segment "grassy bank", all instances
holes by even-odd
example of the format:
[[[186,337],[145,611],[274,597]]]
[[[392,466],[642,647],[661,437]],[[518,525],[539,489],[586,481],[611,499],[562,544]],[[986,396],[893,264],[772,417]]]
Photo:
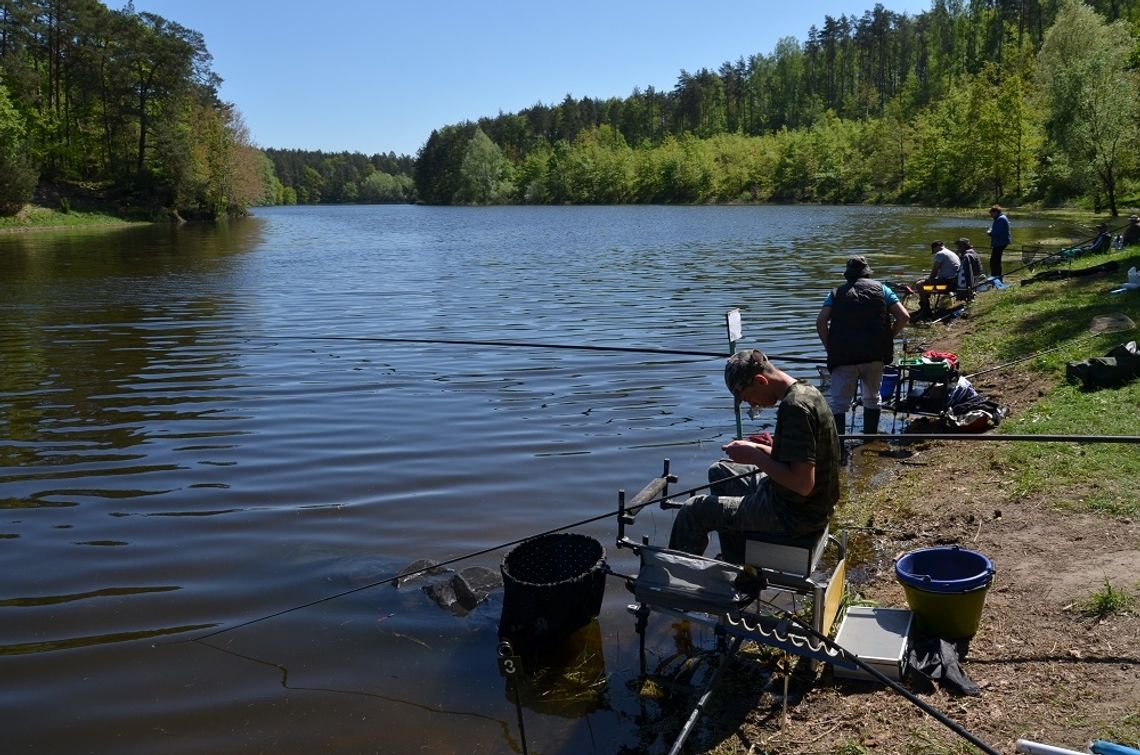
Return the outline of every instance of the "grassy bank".
[[[1120,388],[1089,392],[1065,381],[1066,362],[1101,356],[1120,343],[1140,339],[1140,328],[1095,334],[1090,330],[1096,318],[1121,314],[1140,324],[1140,291],[1109,294],[1123,282],[1131,265],[1140,268],[1140,250],[1134,248],[1080,260],[1075,269],[1115,261],[1120,265],[1116,273],[1023,284],[1033,274],[1030,270],[1007,278],[1012,288],[978,295],[965,318],[911,333],[923,347],[957,353],[963,371],[981,392],[1015,406],[994,433],[1053,435],[1140,435],[1140,380]],[[1140,478],[1140,449],[1136,445],[1055,443],[962,443],[954,443],[952,452],[977,469],[993,470],[1001,477],[1000,486],[1009,497],[1041,496],[1050,499],[1056,508],[1140,517],[1140,497],[1135,494],[1135,481]],[[893,477],[889,482],[856,480],[844,506],[842,518],[850,524],[897,522],[915,515],[931,482],[920,468]],[[875,529],[868,535],[855,535],[855,550],[867,552]]]
[[[1120,343],[1140,339],[1140,329],[1117,325],[1100,334],[1092,332],[1097,318],[1121,314],[1140,324],[1140,290],[1111,294],[1125,279],[1128,268],[1140,265],[1140,252],[1134,248],[1077,262],[1075,269],[1113,261],[1120,263],[1116,273],[1021,285],[1002,292],[980,296],[970,315],[979,328],[964,338],[959,349],[968,373],[1027,357],[1026,368],[1046,382],[1045,394],[1020,414],[1014,415],[1001,425],[998,432],[1027,434],[1140,436],[1140,380],[1120,388],[1089,392],[1065,381],[1066,362],[1102,355]],[[1098,510],[1125,516],[1140,516],[1140,498],[1135,492],[1140,473],[1140,449],[1133,445],[1096,444],[1016,443],[989,450],[987,462],[1007,468],[1015,482],[1014,492],[1023,496],[1057,490],[1056,505],[1081,510]],[[1001,369],[987,375],[991,381],[1000,380]]]
[[[894,574],[893,557],[912,549],[956,543],[991,557],[997,571],[963,670],[983,690],[979,697],[961,697],[937,689],[919,696],[1000,752],[1012,752],[1018,737],[1079,750],[1096,737],[1140,747],[1140,615],[1140,498],[1135,492],[1140,473],[1140,447],[1122,444],[947,442],[917,440],[887,448],[866,446],[856,451],[836,518],[849,537],[850,599],[894,608],[908,605]],[[1112,295],[1132,265],[1140,266],[1140,249],[1078,260],[1074,270],[1116,260],[1120,268],[1107,274],[1020,285],[1022,275],[1011,276],[1012,289],[979,295],[965,318],[911,331],[911,339],[927,348],[958,353],[964,374],[999,368],[971,378],[979,391],[1010,407],[1010,414],[993,433],[1068,435],[1140,435],[1140,383],[1088,393],[1065,382],[1065,362],[1100,356],[1119,343],[1140,339],[1140,330],[1095,334],[1088,332],[1095,316],[1119,313],[1140,324],[1140,291]],[[707,751],[719,755],[800,755],[828,753],[855,755],[965,754],[978,751],[895,693],[877,684],[836,681],[829,673],[793,672],[790,681],[791,706],[785,719],[780,668],[774,668],[771,684],[742,722],[713,736]]]
[[[67,212],[29,204],[14,216],[0,217],[0,232],[14,232],[89,227],[106,227],[121,226],[139,222],[125,219],[105,212],[72,210]]]

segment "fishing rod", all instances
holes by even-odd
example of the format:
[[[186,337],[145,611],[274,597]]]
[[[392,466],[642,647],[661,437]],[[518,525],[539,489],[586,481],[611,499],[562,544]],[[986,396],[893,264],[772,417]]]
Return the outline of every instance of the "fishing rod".
[[[1074,345],[1088,339],[1095,337],[1095,334],[1077,340],[1070,344],[1065,344],[1036,352],[1021,358],[983,370],[962,376],[968,380],[978,376],[983,375],[1009,367],[1035,358],[1039,356],[1057,351]]]
[[[1093,236],[1089,237],[1070,246],[1061,249],[1040,259],[1013,269],[1009,271],[1004,272],[1002,278],[1025,269],[1029,269],[1035,266],[1046,263],[1051,260],[1062,257],[1063,253],[1066,251],[1083,247],[1099,238],[1100,234],[1098,233]],[[1121,232],[1128,225],[1126,224],[1114,229],[1105,229],[1112,237]],[[976,288],[990,282],[988,279],[975,284],[972,288]]]
[[[520,544],[528,540],[569,530],[625,514],[634,513],[655,504],[664,509],[679,507],[675,499],[687,497],[713,486],[756,475],[761,471],[754,469],[711,483],[707,483],[665,496],[651,498],[644,502],[628,506],[520,538],[465,554],[437,563],[333,594],[211,632],[186,641],[200,641],[356,593],[422,574],[432,569],[442,568]],[[1115,443],[1140,443],[1140,436],[1017,435],[921,434],[842,434],[838,437],[843,440],[926,440],[1038,442]]]
[[[858,667],[902,696],[921,710],[988,755],[1000,755],[996,750],[894,680],[885,675],[879,670],[819,631],[794,613],[779,608],[769,601],[765,601],[767,605],[777,609],[784,617],[804,630],[818,641],[837,652],[844,660]]]
[[[911,440],[995,442],[1066,442],[1084,444],[1090,443],[1135,444],[1140,443],[1140,436],[1080,435],[988,434],[975,434],[963,433],[957,434],[931,433],[875,434],[839,434],[840,440]]]
[[[239,337],[246,340],[266,340],[279,341],[286,340],[372,342],[442,345],[485,346],[563,350],[580,350],[606,352],[653,354],[665,356],[694,356],[728,358],[731,353],[689,350],[674,350],[658,348],[563,344],[485,340],[351,336],[314,335],[310,336],[270,335],[244,335]],[[776,361],[810,364],[823,364],[827,357],[803,357],[768,354],[769,358]]]
[[[1125,317],[1123,322],[1111,323],[1101,330],[1075,339],[1071,342],[1035,352],[1023,357],[983,370],[963,376],[968,380],[972,378],[1002,369],[1063,349],[1075,346],[1084,342],[1103,335],[1120,333],[1131,331],[1136,325],[1129,319]],[[1091,328],[1096,326],[1097,318],[1094,318]]]
[[[528,540],[576,528],[622,514],[623,510],[618,509],[534,534],[458,556],[438,563],[433,563],[418,569],[400,573],[371,583],[346,590],[227,627],[184,641],[197,642],[284,615],[376,587],[417,576],[433,569],[438,569],[520,544]],[[654,503],[666,508],[665,504],[673,504],[671,497],[691,496],[697,492],[711,487],[713,483],[706,483],[667,497],[654,498],[636,505],[625,507],[623,513],[636,512]],[[757,474],[759,470],[750,470],[719,481],[728,482]]]

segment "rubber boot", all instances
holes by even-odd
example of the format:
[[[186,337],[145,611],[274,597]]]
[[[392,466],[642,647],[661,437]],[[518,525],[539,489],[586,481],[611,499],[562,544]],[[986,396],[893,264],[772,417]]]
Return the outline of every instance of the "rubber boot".
[[[881,409],[865,409],[863,413],[863,433],[868,435],[873,434],[878,434],[879,430],[879,424],[881,413]]]
[[[840,440],[840,465],[845,467],[849,465],[851,452],[849,442]],[[846,413],[833,414],[837,433],[840,435],[846,433]]]

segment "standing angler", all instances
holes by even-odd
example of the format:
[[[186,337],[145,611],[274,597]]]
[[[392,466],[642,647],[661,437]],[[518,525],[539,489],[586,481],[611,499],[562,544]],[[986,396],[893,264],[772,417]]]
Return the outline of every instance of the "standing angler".
[[[991,226],[987,233],[990,237],[991,250],[990,263],[990,276],[1001,280],[1003,275],[1002,266],[1002,253],[1012,242],[1010,223],[1002,207],[995,203],[989,210],[992,221]]]
[[[884,366],[893,361],[894,337],[909,323],[910,315],[897,296],[889,287],[871,278],[872,270],[863,256],[853,256],[847,262],[844,274],[847,283],[829,293],[817,318],[817,333],[827,353],[827,366],[831,374],[831,385],[828,399],[838,433],[844,432],[847,411],[855,392],[857,383],[861,382],[864,413],[864,434],[877,434],[881,410],[881,385]]]

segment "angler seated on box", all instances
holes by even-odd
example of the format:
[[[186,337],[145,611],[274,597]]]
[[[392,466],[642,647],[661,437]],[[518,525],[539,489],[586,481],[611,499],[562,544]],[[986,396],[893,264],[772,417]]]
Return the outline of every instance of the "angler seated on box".
[[[710,494],[689,498],[679,509],[670,534],[669,548],[703,556],[711,531],[719,532],[723,560],[744,564],[746,539],[758,533],[817,541],[825,532],[839,495],[840,445],[829,405],[819,390],[773,366],[762,351],[752,350],[732,355],[725,366],[725,382],[738,407],[742,401],[754,408],[778,406],[775,432],[732,441],[721,447],[729,459],[716,462],[709,470]]]
[[[921,317],[928,318],[932,317],[930,302],[932,294],[939,293],[946,293],[951,294],[956,291],[958,283],[958,275],[961,264],[960,257],[945,247],[942,241],[935,241],[930,245],[933,257],[931,272],[926,279],[918,282],[915,287],[919,290],[920,307],[917,314]]]
[[[960,264],[956,280],[955,299],[968,301],[973,299],[977,288],[984,278],[982,265],[980,257],[970,242],[968,238],[962,237],[957,240],[956,244],[957,254]]]

